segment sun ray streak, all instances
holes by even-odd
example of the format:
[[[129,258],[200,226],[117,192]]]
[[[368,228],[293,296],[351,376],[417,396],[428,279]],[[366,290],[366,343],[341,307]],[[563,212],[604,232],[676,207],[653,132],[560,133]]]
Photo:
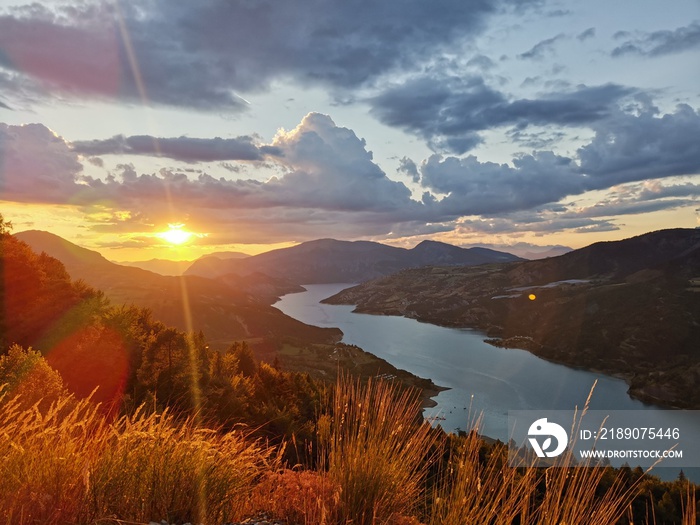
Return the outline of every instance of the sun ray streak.
[[[193,403],[195,418],[199,418],[201,411],[201,394],[197,369],[197,351],[194,339],[194,329],[188,291],[185,278],[181,276],[179,278],[185,323],[188,334],[188,347],[190,366],[192,403]],[[131,72],[144,108],[148,110],[150,106],[145,85],[128,30],[118,0],[115,4],[117,16],[117,22]],[[206,514],[206,487],[203,481],[205,476],[199,475],[202,482],[199,487],[200,508],[203,514],[197,519],[202,519]],[[163,183],[166,201],[172,217],[176,217],[176,211],[167,178]],[[154,150],[157,156],[161,156],[161,149],[158,140],[154,138]],[[157,137],[156,132],[152,136]],[[178,235],[178,239],[183,237]]]

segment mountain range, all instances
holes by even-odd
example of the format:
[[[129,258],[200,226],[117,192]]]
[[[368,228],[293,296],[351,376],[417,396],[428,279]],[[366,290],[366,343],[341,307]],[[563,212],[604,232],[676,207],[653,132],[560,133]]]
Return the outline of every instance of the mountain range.
[[[200,258],[181,276],[169,276],[144,269],[139,266],[167,271],[175,268],[166,261],[152,260],[128,265],[111,262],[97,252],[79,246],[49,232],[30,230],[15,234],[16,238],[25,242],[36,252],[44,252],[62,262],[73,279],[80,279],[103,292],[114,304],[134,304],[151,309],[156,319],[184,330],[203,330],[212,345],[223,347],[236,340],[269,341],[291,336],[309,342],[326,342],[339,340],[342,334],[338,329],[324,329],[303,324],[285,315],[271,306],[281,295],[303,291],[299,283],[361,281],[399,269],[427,264],[478,264],[483,262],[517,260],[515,256],[482,248],[464,249],[441,243],[426,241],[410,250],[369,242],[350,242],[325,239],[252,256],[237,252],[219,252]]]
[[[260,273],[251,274],[244,279],[234,275],[224,276],[220,279],[211,279],[193,275],[180,277],[164,276],[139,268],[112,263],[97,252],[80,247],[60,237],[48,232],[34,230],[17,233],[15,237],[25,242],[37,253],[44,252],[62,262],[73,279],[80,279],[103,292],[115,304],[133,304],[150,309],[157,320],[184,330],[203,330],[213,347],[224,347],[236,340],[267,340],[293,336],[307,341],[326,342],[339,340],[342,334],[339,329],[329,329],[310,326],[289,317],[270,305],[282,294],[303,291],[302,287],[279,278],[272,278]]]
[[[116,264],[141,268],[161,275],[172,276],[183,275],[186,271],[195,261],[191,260],[150,259],[143,261],[111,261]],[[250,255],[240,252],[223,251],[225,252],[214,252],[203,256],[197,259],[202,261],[211,258],[219,259],[240,258],[248,257]]]
[[[184,274],[215,277],[231,273],[247,275],[258,271],[274,277],[281,277],[300,284],[360,282],[391,274],[403,269],[431,265],[475,265],[499,262],[510,262],[523,260],[513,255],[485,248],[463,248],[435,241],[424,241],[411,249],[400,248],[369,241],[342,241],[331,239],[322,239],[303,243],[293,247],[278,249],[241,259],[227,259],[207,258],[196,261]]]
[[[174,276],[181,275],[191,266],[194,261],[192,260],[178,260],[156,259],[149,259],[151,260],[139,261],[112,261],[113,263],[124,266],[136,267],[166,276]]]

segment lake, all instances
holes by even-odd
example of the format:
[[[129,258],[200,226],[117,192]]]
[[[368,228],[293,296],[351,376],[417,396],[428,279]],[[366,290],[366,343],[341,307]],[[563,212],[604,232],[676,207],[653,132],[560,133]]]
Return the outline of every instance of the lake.
[[[402,317],[351,313],[355,306],[322,304],[318,302],[353,284],[305,285],[306,292],[286,295],[274,305],[286,314],[308,324],[324,327],[338,327],[344,332],[342,342],[356,345],[388,361],[395,366],[425,378],[431,378],[437,385],[450,388],[436,396],[437,407],[425,411],[425,417],[440,417],[439,423],[446,430],[467,429],[474,414],[483,416],[480,433],[504,441],[508,440],[508,410],[568,410],[582,408],[595,382],[590,404],[591,410],[636,410],[655,411],[660,424],[690,428],[700,442],[700,423],[695,412],[660,409],[630,398],[623,380],[597,373],[575,369],[543,360],[524,350],[498,348],[483,342],[485,334],[472,330],[441,327]],[[657,475],[667,478],[662,469],[656,469]],[[691,475],[697,482],[700,477],[693,471]]]

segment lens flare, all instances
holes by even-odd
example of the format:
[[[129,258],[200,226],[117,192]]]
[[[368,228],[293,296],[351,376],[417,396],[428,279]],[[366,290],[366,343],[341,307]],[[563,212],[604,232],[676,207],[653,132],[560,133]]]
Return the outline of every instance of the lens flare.
[[[169,224],[169,230],[157,234],[157,238],[158,237],[162,239],[171,244],[180,245],[186,242],[191,239],[194,235],[194,233],[184,230],[184,224]]]

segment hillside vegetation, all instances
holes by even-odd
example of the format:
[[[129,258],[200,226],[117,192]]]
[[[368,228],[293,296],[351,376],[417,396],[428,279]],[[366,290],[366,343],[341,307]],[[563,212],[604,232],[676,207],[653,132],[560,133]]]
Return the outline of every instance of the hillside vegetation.
[[[204,331],[213,347],[224,349],[234,341],[246,340],[254,346],[261,346],[261,351],[270,350],[262,341],[278,341],[282,338],[292,336],[304,341],[316,343],[330,343],[340,340],[342,333],[339,329],[312,327],[285,315],[271,305],[280,295],[304,290],[297,284],[257,273],[244,279],[237,275],[226,275],[217,280],[196,276],[175,277],[160,275],[140,268],[124,266],[110,262],[97,252],[85,249],[48,232],[38,231],[19,232],[14,237],[28,244],[38,253],[44,253],[62,262],[70,276],[100,290],[115,304],[135,305],[149,309],[155,319],[184,330]]]

